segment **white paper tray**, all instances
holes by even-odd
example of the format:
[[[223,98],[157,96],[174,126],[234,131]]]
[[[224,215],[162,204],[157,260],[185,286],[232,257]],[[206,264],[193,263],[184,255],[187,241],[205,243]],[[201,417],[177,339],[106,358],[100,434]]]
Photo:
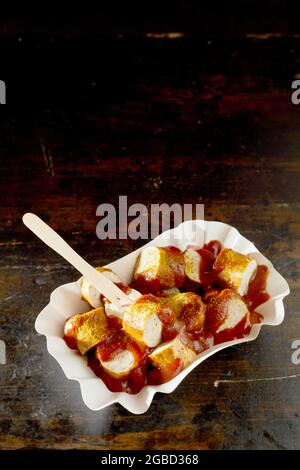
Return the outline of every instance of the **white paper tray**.
[[[270,272],[267,283],[267,290],[271,298],[256,309],[265,318],[261,324],[254,325],[248,337],[217,345],[199,354],[196,360],[187,368],[169,382],[156,386],[145,386],[137,395],[130,395],[124,392],[116,393],[109,391],[101,379],[95,376],[91,369],[87,366],[85,357],[67,347],[62,337],[65,320],[76,313],[84,312],[90,309],[87,303],[82,300],[77,282],[66,284],[55,289],[50,296],[50,302],[37,317],[35,325],[37,332],[46,336],[48,351],[59,363],[68,379],[76,380],[79,382],[84,403],[92,410],[100,410],[113,403],[119,403],[130,412],[137,414],[146,412],[150,405],[156,392],[170,393],[178,386],[187,374],[207,358],[222,349],[236,344],[254,340],[258,335],[263,324],[272,325],[278,325],[284,320],[284,313],[283,298],[289,294],[289,287],[285,279],[276,271],[271,262],[262,255],[251,242],[241,235],[235,228],[223,223],[198,220],[185,222],[175,229],[165,232],[146,245],[166,246],[170,245],[175,246],[183,250],[190,244],[200,246],[212,240],[219,240],[223,246],[232,248],[239,252],[247,254],[256,259],[258,263],[267,265]],[[142,247],[126,256],[106,266],[119,275],[123,282],[127,284],[131,282],[136,259]]]

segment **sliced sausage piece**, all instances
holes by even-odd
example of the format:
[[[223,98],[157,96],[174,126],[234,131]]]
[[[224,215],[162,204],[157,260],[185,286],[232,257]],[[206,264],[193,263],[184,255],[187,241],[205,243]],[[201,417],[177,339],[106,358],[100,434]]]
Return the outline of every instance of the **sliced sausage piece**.
[[[119,378],[130,373],[130,371],[137,367],[138,363],[133,352],[129,350],[124,350],[119,352],[111,359],[107,361],[100,361],[101,365],[108,374],[116,378]]]
[[[257,268],[257,261],[248,256],[240,253],[228,248],[223,248],[217,257],[213,267],[216,273],[216,280],[224,287],[233,288],[241,295],[245,295],[248,290],[249,283]]]
[[[108,334],[108,328],[106,316],[102,307],[96,309],[82,314],[76,314],[66,321],[64,329],[64,338],[66,342],[70,347],[78,349],[82,355],[90,349],[106,338]]]
[[[143,352],[139,345],[130,338],[125,332],[120,330],[120,331],[112,333],[108,338],[97,346],[96,352],[96,356],[105,371],[111,376],[115,378],[120,378],[127,375],[138,366],[143,356]]]
[[[123,318],[123,327],[126,332],[137,341],[142,343],[149,347],[155,347],[160,343],[162,336],[162,322],[159,317],[163,310],[163,305],[157,298],[150,294],[139,297],[135,302],[134,301],[131,305],[125,312]]]
[[[138,290],[144,293],[150,292],[156,294],[163,290],[182,286],[185,277],[184,266],[184,256],[182,251],[174,247],[162,247],[150,246],[141,251],[135,267],[134,277]]]
[[[190,292],[180,293],[169,297],[166,301],[165,306],[171,309],[175,314],[177,319],[183,321],[186,327],[187,331],[199,331],[203,327],[205,319],[205,305],[202,301],[200,296],[194,293]]]
[[[162,368],[167,367],[173,364],[175,360],[180,360],[182,368],[186,368],[190,364],[191,364],[196,357],[196,353],[191,349],[187,347],[181,342],[179,337],[177,337],[173,340],[159,346],[148,356],[150,361],[154,367],[158,368]]]
[[[189,280],[199,285],[202,283],[201,276],[201,265],[202,259],[200,254],[199,251],[193,248],[189,248],[184,251],[185,268],[185,274],[188,280]]]
[[[207,324],[212,332],[219,333],[222,331],[235,328],[244,318],[250,315],[246,304],[241,296],[237,292],[232,289],[225,289],[220,292],[210,296],[206,306],[206,314]]]

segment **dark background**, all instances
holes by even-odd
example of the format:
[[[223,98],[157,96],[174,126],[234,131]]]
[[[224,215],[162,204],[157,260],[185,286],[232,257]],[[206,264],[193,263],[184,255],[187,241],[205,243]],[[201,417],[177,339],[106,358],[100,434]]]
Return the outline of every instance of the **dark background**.
[[[299,3],[278,1],[202,2],[186,2],[129,4],[85,2],[79,6],[46,2],[37,6],[10,4],[1,5],[0,26],[0,79],[7,82],[7,103],[0,111],[0,336],[7,344],[7,364],[0,367],[0,447],[4,449],[26,448],[149,449],[271,449],[300,448],[299,367],[291,363],[292,341],[300,338],[299,302],[300,298],[299,273],[299,184],[300,108],[291,103],[291,82],[300,76],[300,26]],[[235,226],[258,247],[287,279],[292,292],[286,301],[286,319],[279,328],[265,327],[255,342],[222,351],[194,370],[172,395],[157,395],[146,415],[132,416],[118,405],[93,413],[83,405],[77,384],[68,380],[46,350],[45,340],[34,332],[34,319],[48,301],[50,292],[59,285],[77,278],[77,273],[26,230],[21,221],[22,214],[29,210],[43,217],[94,265],[105,264],[135,249],[142,242],[126,241],[99,241],[96,237],[96,207],[103,202],[117,203],[119,195],[128,195],[129,203],[204,203],[206,219],[223,221]]]

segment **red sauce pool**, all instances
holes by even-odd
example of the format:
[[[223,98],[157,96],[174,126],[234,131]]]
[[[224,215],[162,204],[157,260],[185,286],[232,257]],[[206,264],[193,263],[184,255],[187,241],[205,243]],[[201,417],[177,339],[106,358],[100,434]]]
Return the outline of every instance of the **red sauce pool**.
[[[65,342],[70,349],[76,350],[77,348],[77,343],[75,338],[64,335],[63,338]]]

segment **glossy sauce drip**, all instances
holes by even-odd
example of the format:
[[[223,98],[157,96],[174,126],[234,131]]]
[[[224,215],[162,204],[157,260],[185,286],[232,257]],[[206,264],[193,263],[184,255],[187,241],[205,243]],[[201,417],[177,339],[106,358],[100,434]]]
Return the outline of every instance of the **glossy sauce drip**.
[[[199,267],[199,277],[201,281],[201,293],[211,288],[215,281],[216,275],[217,274],[215,270],[213,270],[213,265],[215,261],[218,254],[222,248],[221,242],[214,240],[208,243],[203,245],[203,247],[199,249],[192,246],[188,246],[188,248],[192,248],[201,256],[201,261]],[[199,292],[199,285],[195,282],[190,279],[186,278],[183,287],[182,291],[187,292]]]
[[[203,246],[201,249],[197,250],[200,256],[201,256],[200,271],[199,275],[203,286],[205,288],[209,287],[213,285],[215,281],[216,273],[213,269],[213,266],[217,256],[220,251],[222,247],[219,241],[213,240]]]
[[[213,254],[214,258],[216,258],[221,250],[222,248],[222,247],[221,243],[217,240],[213,240],[203,246],[203,248],[209,251]]]
[[[266,290],[266,285],[269,272],[267,266],[263,265],[258,265],[257,270],[252,280],[250,281],[248,291],[244,298],[249,310],[251,311],[255,310],[258,306],[267,301],[270,297]]]

